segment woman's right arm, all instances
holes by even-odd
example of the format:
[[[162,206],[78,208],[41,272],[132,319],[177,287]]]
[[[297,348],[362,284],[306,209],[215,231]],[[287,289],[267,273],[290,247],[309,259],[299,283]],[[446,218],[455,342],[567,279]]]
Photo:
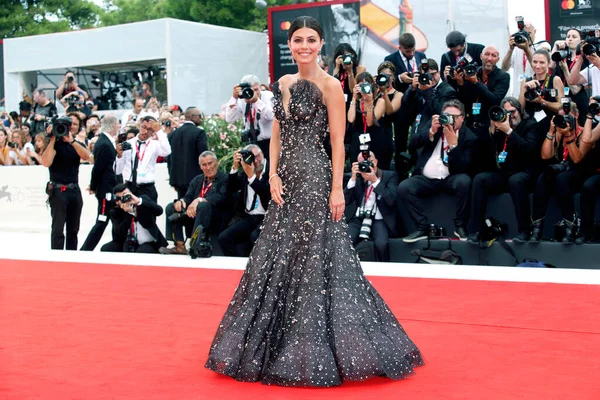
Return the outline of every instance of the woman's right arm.
[[[542,146],[541,155],[543,160],[548,160],[554,157],[555,149],[555,143],[560,139],[556,137],[556,128],[554,124],[554,117],[551,122],[550,130],[547,134]]]
[[[50,167],[56,154],[56,150],[54,148],[56,139],[55,136],[52,136],[47,147],[42,156],[42,164],[46,167]]]

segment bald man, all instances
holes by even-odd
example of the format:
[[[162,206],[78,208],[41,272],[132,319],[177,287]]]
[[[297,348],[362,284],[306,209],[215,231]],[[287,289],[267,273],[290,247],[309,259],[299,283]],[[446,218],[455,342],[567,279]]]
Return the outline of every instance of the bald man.
[[[510,75],[497,67],[500,57],[498,49],[493,44],[484,48],[481,54],[482,65],[473,76],[467,76],[464,71],[457,75],[458,99],[465,105],[466,113],[466,125],[478,136],[478,144],[476,148],[482,151],[475,151],[472,175],[482,172],[491,172],[497,169],[495,156],[490,150],[491,140],[489,132],[490,122],[488,111],[493,106],[500,105],[501,100],[505,97],[510,85]]]

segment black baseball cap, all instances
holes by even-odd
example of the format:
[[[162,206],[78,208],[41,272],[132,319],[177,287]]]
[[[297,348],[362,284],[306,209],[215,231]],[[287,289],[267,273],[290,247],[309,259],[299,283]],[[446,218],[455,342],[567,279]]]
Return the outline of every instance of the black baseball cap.
[[[446,37],[446,43],[448,48],[451,48],[464,44],[466,40],[466,36],[462,33],[458,31],[451,31]]]

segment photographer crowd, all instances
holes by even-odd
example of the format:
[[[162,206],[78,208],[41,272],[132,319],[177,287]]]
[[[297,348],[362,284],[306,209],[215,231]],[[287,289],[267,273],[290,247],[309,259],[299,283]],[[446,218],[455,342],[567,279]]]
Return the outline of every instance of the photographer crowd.
[[[512,241],[537,243],[541,240],[550,197],[555,195],[562,215],[554,239],[561,242],[582,244],[599,240],[594,219],[596,198],[600,191],[600,146],[596,146],[600,133],[600,39],[592,32],[586,34],[572,29],[551,47],[545,40],[536,42],[536,28],[522,18],[517,19],[518,31],[509,37],[509,50],[503,56],[494,45],[467,42],[466,34],[454,30],[445,37],[448,50],[438,61],[417,50],[414,35],[405,32],[400,36],[398,51],[386,56],[373,75],[361,64],[358,53],[347,43],[336,43],[332,59],[322,56],[320,66],[337,78],[346,99],[346,221],[352,242],[373,241],[377,261],[390,261],[389,239],[406,231],[398,212],[405,208],[416,228],[402,239],[409,244],[427,238],[434,223],[421,199],[443,192],[456,197],[454,237],[476,244],[486,239],[487,217],[495,211],[485,209],[490,195],[510,193],[519,232]],[[132,108],[119,119],[113,114],[97,115],[93,99],[69,70],[55,93],[67,112],[62,118],[43,90],[35,90],[31,102],[24,98],[17,112],[1,114],[5,124],[0,128],[0,165],[43,165],[49,168],[50,180],[46,189],[52,216],[52,249],[76,250],[83,196],[77,182],[80,163],[93,163],[89,192],[98,199],[97,220],[80,250],[95,250],[108,224],[112,221],[112,241],[102,246],[102,251],[125,251],[209,257],[212,253],[210,235],[214,236],[226,256],[249,256],[272,198],[268,177],[270,141],[273,127],[273,95],[255,75],[245,75],[234,86],[221,117],[229,124],[240,120],[242,148],[231,150],[230,171],[219,167],[221,160],[208,147],[199,108],[160,105],[147,84],[137,94]],[[155,222],[162,213],[155,184],[155,167],[159,162],[169,162],[169,182],[178,195],[166,208],[165,236]],[[574,202],[580,192],[579,208]]]

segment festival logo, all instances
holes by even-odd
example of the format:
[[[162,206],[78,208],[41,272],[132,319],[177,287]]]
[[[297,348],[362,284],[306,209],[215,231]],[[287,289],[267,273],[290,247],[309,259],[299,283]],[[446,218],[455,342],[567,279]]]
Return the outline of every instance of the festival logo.
[[[560,13],[561,17],[586,16],[591,16],[594,14],[593,9],[593,0],[560,0]]]

